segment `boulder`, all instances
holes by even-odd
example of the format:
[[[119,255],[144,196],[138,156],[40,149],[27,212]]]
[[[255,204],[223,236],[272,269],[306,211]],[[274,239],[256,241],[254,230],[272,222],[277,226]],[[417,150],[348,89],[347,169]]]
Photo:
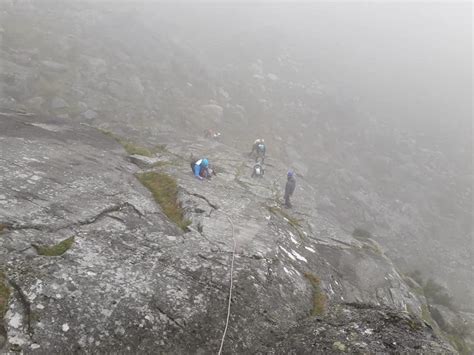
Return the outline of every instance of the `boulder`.
[[[82,113],[82,116],[85,118],[89,120],[96,119],[98,117],[98,113],[96,111],[88,109],[88,110]]]
[[[69,107],[69,105],[63,98],[59,97],[54,97],[51,101],[50,105],[53,110],[57,110],[67,108]]]

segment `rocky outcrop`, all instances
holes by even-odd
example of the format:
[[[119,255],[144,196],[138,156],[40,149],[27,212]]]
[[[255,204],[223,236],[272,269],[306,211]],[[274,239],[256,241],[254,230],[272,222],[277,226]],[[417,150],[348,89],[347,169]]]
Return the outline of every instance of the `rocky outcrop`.
[[[450,353],[450,348],[440,348],[437,339],[432,337],[423,324],[406,314],[395,312],[389,309],[373,308],[371,306],[354,304],[344,304],[333,307],[333,312],[323,320],[319,318],[307,319],[296,326],[274,343],[269,342],[270,346],[262,349],[261,353],[269,352],[294,354],[315,353],[389,353],[422,353],[435,351]]]
[[[275,160],[263,179],[250,179],[252,162],[221,143],[201,140],[192,142],[167,136],[154,138],[169,144],[160,154],[161,164],[138,166],[128,161],[125,152],[115,139],[91,127],[32,116],[0,115],[1,180],[0,211],[2,230],[0,240],[0,259],[11,294],[4,320],[6,335],[2,350],[28,353],[101,352],[120,351],[132,353],[142,352],[207,353],[218,350],[225,324],[233,242],[237,244],[232,278],[234,283],[230,322],[223,350],[228,353],[245,352],[308,353],[321,350],[407,351],[448,352],[453,351],[417,319],[422,303],[410,290],[388,258],[372,243],[355,239],[318,214],[313,203],[314,196],[311,187],[300,178],[294,201],[296,208],[290,211],[282,209],[279,202],[282,167]],[[151,169],[175,177],[180,188],[181,206],[192,223],[186,233],[171,223],[134,175]],[[199,181],[192,176],[187,158],[191,152],[195,156],[207,155],[218,173],[210,181]],[[54,246],[62,242],[63,247],[58,253],[40,256],[35,245]],[[146,145],[157,144],[151,138]]]

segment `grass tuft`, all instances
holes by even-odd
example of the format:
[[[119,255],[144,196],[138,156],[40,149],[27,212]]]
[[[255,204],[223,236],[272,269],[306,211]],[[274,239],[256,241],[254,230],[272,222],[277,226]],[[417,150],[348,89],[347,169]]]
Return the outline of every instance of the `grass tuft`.
[[[379,245],[372,241],[371,242],[367,242],[363,243],[361,248],[370,252],[376,255],[383,255],[383,253],[379,246]]]
[[[133,155],[139,155],[148,157],[152,157],[153,156],[153,152],[147,148],[140,146],[137,145],[128,141],[123,141],[121,142],[120,142],[128,154]]]
[[[414,270],[414,271],[407,273],[407,276],[411,278],[421,286],[422,286],[424,282],[423,277],[420,271],[418,270]]]
[[[377,255],[383,255],[383,253],[379,246],[373,239],[373,235],[369,232],[366,230],[362,228],[355,228],[352,234],[353,237],[363,243],[361,248],[373,253]]]
[[[62,241],[57,244],[50,246],[43,246],[33,245],[39,255],[48,256],[59,256],[63,254],[72,247],[72,246],[74,242],[74,236],[72,236]]]
[[[154,172],[145,172],[147,173],[138,174],[137,177],[142,184],[150,190],[155,200],[161,207],[166,216],[184,231],[187,231],[191,222],[184,217],[184,212],[178,200],[178,186],[176,180],[167,174]]]
[[[305,271],[304,275],[306,279],[310,282],[313,288],[313,307],[311,313],[314,316],[318,316],[322,315],[326,312],[327,306],[327,298],[320,286],[321,281],[317,276],[311,273]]]
[[[0,234],[9,227],[8,226],[8,225],[1,223],[0,224]]]
[[[289,224],[296,228],[301,227],[301,220],[295,218],[291,216],[286,212],[282,209],[278,207],[272,206],[268,206],[267,208],[270,212],[274,214],[278,214],[283,217],[287,220]]]
[[[0,324],[2,321],[7,309],[9,299],[11,294],[10,289],[7,285],[6,281],[6,277],[4,273],[0,270]]]
[[[371,239],[373,238],[372,234],[366,230],[361,228],[355,228],[353,232],[352,231],[352,236],[355,238],[366,239],[370,238]]]

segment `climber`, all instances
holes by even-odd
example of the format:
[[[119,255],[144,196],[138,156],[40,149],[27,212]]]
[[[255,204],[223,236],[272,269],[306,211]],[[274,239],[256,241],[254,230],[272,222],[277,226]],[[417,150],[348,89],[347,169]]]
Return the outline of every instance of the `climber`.
[[[290,201],[290,197],[291,197],[295,189],[296,185],[296,181],[294,176],[294,172],[290,170],[287,174],[287,182],[286,182],[284,198],[285,200],[285,207],[289,208],[293,207]]]
[[[221,135],[221,133],[213,130],[212,129],[208,129],[204,131],[204,137],[210,139],[219,140]]]
[[[257,162],[254,166],[253,169],[253,171],[251,177],[263,177],[264,173],[264,169],[263,165]]]
[[[266,148],[265,143],[263,138],[256,139],[252,147],[252,150],[249,155],[250,157],[255,151],[256,153],[256,160],[254,161],[258,162],[260,158],[260,162],[263,164],[265,158]]]
[[[193,160],[191,163],[191,168],[195,177],[200,179],[201,181],[203,178],[207,178],[210,177],[209,170],[208,171],[209,164],[208,160],[205,158],[203,158],[196,161]]]

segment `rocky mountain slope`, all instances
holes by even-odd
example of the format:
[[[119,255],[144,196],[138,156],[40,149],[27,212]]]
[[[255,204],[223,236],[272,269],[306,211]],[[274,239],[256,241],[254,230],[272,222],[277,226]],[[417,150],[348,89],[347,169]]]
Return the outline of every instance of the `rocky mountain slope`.
[[[472,325],[472,250],[465,247],[472,244],[472,160],[472,151],[388,124],[371,113],[357,98],[344,96],[329,82],[323,82],[285,39],[285,33],[265,31],[249,23],[246,31],[221,17],[193,28],[207,9],[198,13],[183,7],[140,7],[129,3],[111,8],[106,2],[49,1],[43,6],[32,0],[0,2],[0,108],[2,124],[1,222],[6,249],[1,254],[10,296],[8,319],[4,334],[9,334],[9,347],[29,349],[37,346],[52,347],[49,336],[34,337],[22,328],[40,316],[26,306],[34,301],[33,281],[47,276],[47,294],[54,298],[53,288],[75,294],[72,301],[62,299],[55,313],[44,307],[45,335],[56,318],[68,327],[84,325],[63,320],[61,311],[79,323],[79,312],[90,321],[92,313],[99,314],[90,331],[111,343],[122,337],[101,312],[111,313],[115,307],[91,300],[104,297],[112,303],[124,295],[131,314],[141,315],[152,306],[167,313],[175,288],[166,296],[164,288],[179,271],[182,253],[195,261],[190,270],[202,264],[215,272],[219,281],[219,310],[208,319],[221,321],[211,332],[213,350],[220,336],[228,281],[228,264],[231,245],[229,215],[237,217],[238,255],[249,274],[265,287],[255,294],[265,310],[288,307],[269,329],[265,336],[276,349],[290,349],[298,335],[312,337],[296,324],[312,311],[313,283],[318,279],[330,301],[339,303],[327,316],[346,321],[373,322],[361,315],[363,309],[372,316],[370,305],[380,304],[382,314],[390,314],[386,306],[423,316],[435,329],[438,322],[447,330]],[[156,149],[160,161],[154,169],[177,180],[186,216],[192,220],[191,231],[184,234],[166,219],[133,174],[149,169],[148,158],[133,158],[138,165],[127,162],[118,141],[132,140],[147,146],[166,144],[166,149]],[[259,134],[267,139],[270,165],[264,182],[256,182],[249,178],[251,163],[241,152],[249,150],[249,144]],[[428,312],[423,289],[427,277],[442,283],[465,312],[461,315],[443,305],[430,303],[432,312]],[[197,184],[188,173],[189,154],[206,154],[221,170],[211,184]],[[288,215],[277,203],[287,167],[291,166],[298,172],[297,208]],[[273,278],[273,260],[284,258],[301,267],[294,270],[282,261],[279,266],[291,280],[276,278],[277,283],[294,285],[291,295],[278,295],[276,285],[266,286]],[[62,257],[37,256],[48,247],[63,241],[59,249],[73,245]],[[222,144],[197,138],[207,127],[222,131]],[[334,336],[326,324],[327,341],[313,350],[331,350],[334,342],[355,347]],[[235,340],[235,349],[270,350],[253,340]],[[257,332],[262,323],[251,306],[240,317],[259,320],[242,332]],[[178,311],[169,319],[185,319],[193,296],[187,294]],[[374,352],[383,349],[391,337],[385,333],[383,341],[375,337],[365,339]],[[204,285],[213,273],[184,270],[179,280],[204,277]],[[402,279],[391,260],[405,273],[420,269],[425,280]],[[378,243],[351,236],[357,226],[369,230]],[[110,349],[110,344],[93,336],[88,349]],[[146,304],[151,293],[157,293],[166,306]],[[141,328],[162,335],[162,327],[144,322]],[[65,262],[72,275],[59,274],[58,262]],[[168,339],[163,350],[188,352],[190,348],[167,348],[173,341]],[[93,279],[94,288],[77,292],[80,287]],[[93,243],[83,242],[80,235],[96,235]],[[113,270],[100,276],[86,264],[93,268]],[[161,279],[141,271],[155,268]],[[390,325],[374,317],[374,327]],[[394,322],[403,329],[406,324],[403,316]],[[202,313],[212,297],[205,293]],[[190,344],[207,331],[200,329],[193,337]],[[319,321],[312,318],[301,322],[313,326]],[[138,341],[130,340],[130,349],[139,349]],[[31,163],[39,173],[25,173]],[[75,252],[81,260],[68,264]],[[84,329],[78,339],[90,339]],[[183,240],[193,241],[182,251]],[[404,346],[413,349],[418,344],[407,342]],[[62,280],[70,276],[76,286]],[[128,323],[111,315],[113,322]],[[40,278],[36,269],[48,271]],[[162,260],[152,267],[150,259]],[[144,343],[151,337],[140,333]],[[129,312],[119,307],[121,317]]]
[[[107,3],[49,1],[47,6],[39,6],[33,1],[2,1],[0,15],[0,106],[51,115],[76,122],[83,122],[107,129],[160,132],[193,131],[197,134],[210,127],[221,131],[224,142],[239,149],[249,149],[249,143],[259,134],[267,139],[270,155],[285,162],[307,178],[318,191],[317,205],[319,212],[341,224],[348,231],[361,226],[375,234],[382,246],[405,272],[421,269],[426,278],[433,278],[449,289],[464,310],[472,309],[472,250],[464,246],[472,243],[472,144],[454,144],[425,132],[411,131],[376,116],[357,97],[345,96],[330,82],[323,82],[310,64],[303,60],[289,35],[277,30],[257,27],[264,20],[257,20],[246,29],[240,28],[238,19],[224,25],[225,11],[216,9],[216,24],[201,23],[210,13],[207,7],[197,8],[127,4],[111,8]],[[441,261],[443,267],[436,270],[432,266]]]
[[[419,351],[448,353],[453,351],[419,317],[423,314],[424,300],[411,291],[394,266],[373,241],[356,239],[322,217],[313,207],[314,191],[304,180],[299,180],[295,200],[296,210],[282,210],[278,201],[283,182],[281,177],[284,166],[273,160],[264,179],[250,179],[251,160],[223,144],[201,140],[196,141],[156,136],[145,143],[150,146],[160,142],[160,152],[151,158],[135,155],[128,159],[124,150],[111,135],[85,125],[65,123],[60,120],[5,112],[0,117],[2,158],[1,170],[1,248],[2,276],[10,296],[2,311],[6,311],[2,331],[2,351],[22,351],[26,353],[97,352],[123,351],[132,353],[141,352],[206,353],[217,351],[225,324],[233,240],[237,244],[233,274],[234,284],[230,322],[223,352],[289,353],[308,353],[318,351]],[[137,179],[144,172],[155,172],[176,178],[179,188],[179,198],[186,217],[191,222],[186,233],[169,221],[150,193]],[[199,181],[192,176],[188,161],[188,153],[210,156],[218,174],[209,181]]]

